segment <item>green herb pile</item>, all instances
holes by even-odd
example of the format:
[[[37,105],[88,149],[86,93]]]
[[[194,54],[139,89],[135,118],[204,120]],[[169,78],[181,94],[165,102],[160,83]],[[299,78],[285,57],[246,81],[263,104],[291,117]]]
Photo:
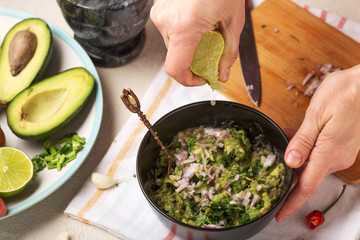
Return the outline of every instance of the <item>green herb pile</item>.
[[[72,133],[60,139],[56,145],[52,145],[49,139],[44,142],[44,151],[37,155],[32,158],[32,162],[34,166],[34,172],[36,173],[43,170],[45,168],[52,169],[56,168],[59,172],[64,167],[70,162],[76,158],[78,153],[83,149],[86,142],[84,137],[79,137],[77,133]]]

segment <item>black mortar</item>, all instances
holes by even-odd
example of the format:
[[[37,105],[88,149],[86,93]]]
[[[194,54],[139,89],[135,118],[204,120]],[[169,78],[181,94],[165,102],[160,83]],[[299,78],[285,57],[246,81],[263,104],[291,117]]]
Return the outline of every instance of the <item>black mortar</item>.
[[[97,66],[106,67],[115,67],[123,65],[129,62],[138,56],[141,52],[144,46],[145,40],[145,26],[149,17],[149,13],[154,0],[61,0],[57,0],[65,19],[74,32],[74,37],[86,51]]]

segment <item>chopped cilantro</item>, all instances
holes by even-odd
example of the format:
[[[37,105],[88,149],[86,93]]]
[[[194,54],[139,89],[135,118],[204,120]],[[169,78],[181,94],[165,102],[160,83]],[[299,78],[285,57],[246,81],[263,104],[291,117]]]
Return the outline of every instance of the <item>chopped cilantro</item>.
[[[289,36],[295,40],[295,41],[299,42],[299,39],[294,35],[290,34]]]

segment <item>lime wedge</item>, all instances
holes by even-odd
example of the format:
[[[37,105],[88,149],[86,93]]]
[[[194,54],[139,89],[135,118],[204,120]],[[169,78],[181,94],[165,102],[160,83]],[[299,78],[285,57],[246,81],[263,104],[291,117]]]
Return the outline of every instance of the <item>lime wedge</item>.
[[[218,69],[219,63],[224,50],[225,43],[224,39],[222,35],[219,31],[214,30],[203,34],[201,40],[196,48],[190,68],[191,72],[196,75],[206,80],[211,87],[216,90],[224,90],[220,83],[219,84]]]
[[[31,161],[27,155],[23,152],[15,148],[9,147],[2,147],[0,150],[0,197],[5,198],[13,196],[19,194],[30,182],[33,176],[33,165]]]

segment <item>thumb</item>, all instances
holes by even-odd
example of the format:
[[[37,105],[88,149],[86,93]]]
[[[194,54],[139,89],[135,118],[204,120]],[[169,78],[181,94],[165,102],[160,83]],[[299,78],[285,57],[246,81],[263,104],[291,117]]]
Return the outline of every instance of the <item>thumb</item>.
[[[315,145],[317,138],[320,132],[320,129],[317,124],[316,117],[315,119],[316,114],[310,113],[307,112],[303,122],[299,129],[294,136],[290,141],[287,147],[285,154],[285,161],[288,166],[292,168],[297,168],[301,167],[308,158],[312,150]]]

